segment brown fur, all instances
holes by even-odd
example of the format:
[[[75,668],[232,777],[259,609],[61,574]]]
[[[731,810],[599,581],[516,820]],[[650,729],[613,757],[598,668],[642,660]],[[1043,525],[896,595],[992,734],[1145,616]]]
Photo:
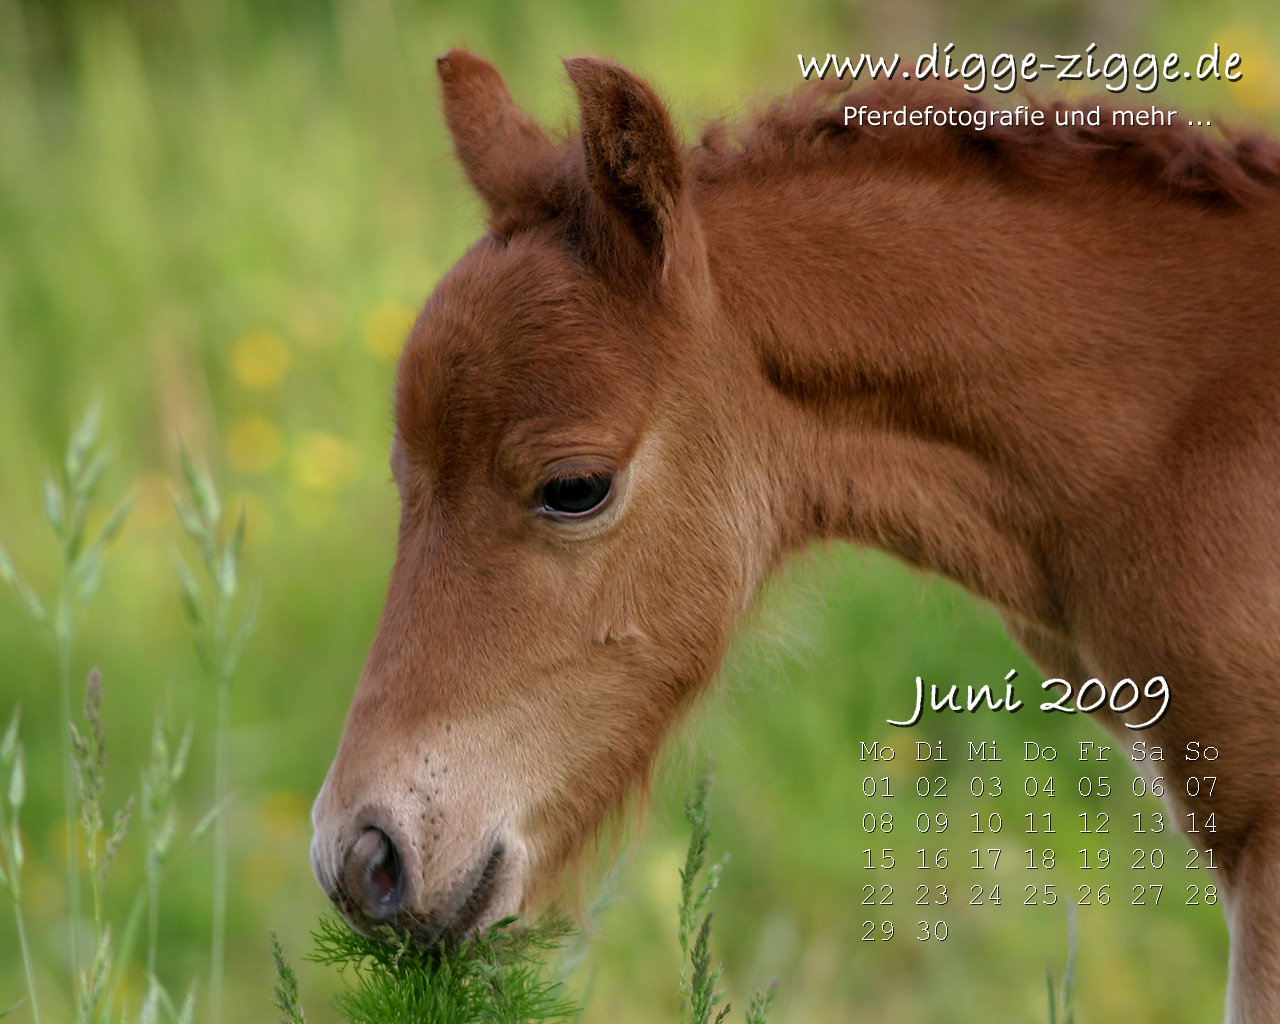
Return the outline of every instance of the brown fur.
[[[1234,1024],[1280,1019],[1280,689],[1280,553],[1275,495],[1280,476],[1280,154],[1255,137],[1220,143],[1193,129],[845,129],[831,89],[807,90],[738,130],[713,125],[698,148],[681,149],[662,104],[645,83],[605,60],[568,61],[581,109],[582,134],[554,143],[516,109],[493,67],[466,53],[441,59],[446,114],[464,170],[489,206],[492,229],[443,280],[416,324],[399,368],[393,465],[403,504],[399,550],[383,618],[335,761],[315,809],[317,875],[339,893],[343,854],[362,827],[382,828],[402,847],[412,882],[407,921],[434,937],[457,911],[494,841],[508,852],[492,913],[525,907],[550,893],[562,867],[650,768],[674,720],[716,671],[734,626],[766,577],[791,552],[821,537],[871,544],[954,579],[1000,608],[1014,636],[1047,672],[1075,680],[1168,677],[1175,695],[1169,716],[1143,736],[1174,753],[1162,768],[1175,793],[1191,767],[1175,758],[1189,739],[1219,746],[1222,787],[1196,809],[1215,812],[1232,942],[1228,1013]],[[585,529],[570,530],[538,513],[539,482],[564,461],[618,473],[620,498]],[[881,107],[978,104],[962,91],[924,83],[867,89],[855,101]]]

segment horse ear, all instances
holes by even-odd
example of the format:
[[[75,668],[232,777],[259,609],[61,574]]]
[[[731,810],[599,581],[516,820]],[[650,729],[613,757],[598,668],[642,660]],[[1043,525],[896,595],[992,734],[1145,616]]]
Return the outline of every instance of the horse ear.
[[[593,191],[607,209],[614,211],[645,250],[664,262],[673,237],[684,184],[680,147],[666,109],[648,85],[615,63],[591,57],[568,58],[564,64],[579,97],[582,141],[587,173]]]
[[[497,70],[482,58],[463,50],[455,50],[437,59],[437,70],[442,83],[444,114],[458,157],[470,182],[489,206],[492,220],[499,221],[530,200],[531,181],[552,150],[552,144],[534,120],[517,107]]]

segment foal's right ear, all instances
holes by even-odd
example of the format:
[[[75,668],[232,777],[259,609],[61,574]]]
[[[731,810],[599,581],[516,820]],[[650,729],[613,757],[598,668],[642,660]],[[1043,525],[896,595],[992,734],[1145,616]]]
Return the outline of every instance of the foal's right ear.
[[[499,222],[529,201],[537,171],[551,152],[553,146],[537,124],[515,104],[498,71],[489,62],[464,50],[455,50],[437,59],[437,70],[442,83],[445,118],[454,142],[456,154],[473,186],[489,207],[492,221]]]
[[[597,58],[582,57],[565,60],[565,66],[579,98],[584,159],[592,191],[604,207],[618,216],[646,253],[665,263],[675,234],[684,186],[684,176],[679,143],[669,116],[662,102],[645,82],[617,64]]]

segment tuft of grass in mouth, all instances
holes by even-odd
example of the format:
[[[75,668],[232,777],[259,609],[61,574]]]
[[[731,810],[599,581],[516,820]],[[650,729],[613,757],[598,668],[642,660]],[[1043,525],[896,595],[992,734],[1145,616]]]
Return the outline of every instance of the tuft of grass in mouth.
[[[492,925],[485,934],[468,940],[455,949],[440,947],[423,948],[405,936],[380,941],[357,933],[335,916],[322,917],[313,934],[315,949],[306,959],[338,969],[347,985],[334,999],[339,1012],[349,1021],[382,1024],[413,1021],[417,1024],[461,1024],[478,1020],[491,1024],[535,1024],[576,1019],[581,1008],[563,993],[563,985],[544,976],[545,954],[558,949],[572,929],[565,919],[551,915],[528,927],[514,928],[515,918],[507,918]],[[284,1014],[281,1024],[303,1024],[305,1017],[299,1004],[293,972],[276,946],[277,983],[274,1001]]]

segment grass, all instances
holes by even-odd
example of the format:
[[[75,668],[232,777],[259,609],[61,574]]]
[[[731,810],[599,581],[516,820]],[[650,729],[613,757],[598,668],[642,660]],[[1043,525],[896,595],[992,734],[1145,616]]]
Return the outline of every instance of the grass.
[[[86,543],[88,519],[110,458],[97,446],[102,406],[94,402],[71,432],[59,474],[47,474],[41,491],[46,522],[56,537],[60,558],[60,573],[56,593],[49,602],[42,602],[17,569],[8,553],[0,545],[0,577],[17,590],[35,623],[44,629],[57,655],[61,720],[69,727],[62,730],[62,781],[64,814],[72,821],[77,803],[85,810],[83,780],[73,776],[77,761],[73,747],[74,727],[71,723],[71,680],[77,626],[82,609],[97,591],[105,549],[123,525],[132,503],[122,501],[92,543]],[[75,828],[66,831],[67,888],[72,909],[80,907],[79,844]],[[72,969],[80,963],[80,914],[72,914],[69,940]],[[91,877],[98,878],[96,850],[86,850],[91,862]],[[95,922],[101,921],[99,892],[94,888]]]
[[[102,806],[107,777],[107,748],[101,712],[103,690],[100,672],[95,668],[88,677],[83,704],[83,726],[68,722],[72,738],[75,803],[83,844],[92,905],[93,953],[82,969],[77,963],[74,1009],[74,1024],[157,1024],[162,1020],[175,1024],[191,1024],[194,1011],[194,984],[180,1007],[176,1006],[157,977],[156,921],[159,907],[159,877],[175,828],[166,790],[181,777],[184,747],[170,759],[162,719],[156,719],[156,740],[142,786],[149,869],[146,890],[137,894],[120,932],[114,931],[105,911],[105,898],[110,873],[129,831],[135,800],[132,795],[109,818]],[[8,814],[0,806],[0,876],[13,905],[26,972],[27,994],[35,1021],[40,1024],[39,991],[25,921],[22,879],[25,858],[18,818],[25,796],[24,756],[19,738],[19,717],[16,711],[0,745],[0,776],[5,777]],[[146,990],[135,1018],[121,995],[144,905],[149,911]]]
[[[178,826],[172,796],[186,769],[192,736],[190,727],[173,748],[163,713],[154,719],[149,758],[140,777],[141,815],[145,837],[145,883],[116,933],[105,911],[108,878],[129,832],[137,796],[130,793],[112,815],[105,809],[108,769],[101,671],[96,667],[87,675],[80,723],[70,714],[70,682],[76,630],[81,614],[98,587],[105,550],[123,526],[133,501],[120,502],[90,543],[88,521],[109,458],[97,447],[101,408],[95,404],[71,432],[62,465],[62,479],[47,475],[42,488],[44,515],[59,544],[61,572],[52,615],[0,545],[0,577],[18,593],[36,625],[46,631],[56,651],[65,737],[68,821],[67,895],[71,913],[68,943],[76,1024],[103,1024],[131,1020],[122,995],[144,907],[146,916],[145,992],[138,1011],[137,1024],[189,1024],[194,1014],[194,981],[179,1008],[157,978],[161,881]],[[251,601],[231,633],[228,626],[237,583],[237,558],[244,534],[243,517],[233,536],[218,546],[219,498],[210,476],[196,469],[184,449],[183,462],[193,499],[174,498],[185,526],[200,544],[215,584],[212,602],[207,601],[185,564],[177,560],[187,608],[197,632],[197,646],[208,655],[224,704],[241,650],[252,629],[255,601]],[[18,739],[20,715],[16,708],[0,747],[0,768],[7,777],[8,821],[0,804],[0,876],[13,904],[26,975],[27,995],[36,1024],[40,1024],[39,991],[25,920],[22,883],[25,854],[18,818],[26,793],[25,755]],[[80,935],[81,854],[89,885],[93,939],[91,955],[82,958]],[[225,786],[210,813],[198,823],[187,840],[193,842],[224,818]],[[225,901],[225,842],[215,863],[221,871],[222,890],[215,873],[214,893]],[[221,991],[220,964],[215,955],[210,991]],[[217,728],[220,755],[225,749],[226,716],[220,716]],[[203,634],[205,609],[212,603],[214,626]],[[212,946],[217,952],[222,938],[216,915]]]
[[[424,950],[405,940],[381,941],[358,935],[337,918],[325,917],[316,931],[312,961],[343,972],[344,987],[336,997],[336,1005],[345,1020],[375,1024],[400,1021],[419,1021],[425,1024],[460,1024],[467,1021],[491,1021],[495,1024],[537,1024],[575,1019],[580,1009],[566,994],[560,982],[545,978],[544,955],[557,948],[569,931],[566,923],[552,918],[516,930],[513,918],[495,923],[486,934],[463,943],[457,950]]]
[[[29,1000],[36,1024],[42,1024],[30,942],[23,909],[22,874],[25,858],[24,847],[19,824],[19,815],[26,796],[25,755],[18,737],[21,711],[16,709],[0,743],[0,782],[3,786],[3,794],[0,798],[0,882],[6,889],[12,903],[28,991],[25,999],[6,1011],[6,1016]]]
[[[61,570],[53,599],[42,601],[18,570],[8,552],[0,544],[0,577],[17,591],[35,624],[45,633],[56,653],[61,711],[63,808],[69,822],[78,818],[88,844],[84,851],[89,866],[95,933],[93,961],[88,974],[80,974],[80,845],[75,827],[66,829],[67,893],[72,912],[68,937],[73,990],[78,993],[79,1017],[99,1001],[107,967],[110,936],[104,927],[101,890],[128,822],[127,806],[106,831],[101,816],[100,802],[104,757],[100,729],[92,728],[87,735],[77,732],[71,713],[71,682],[76,633],[82,611],[98,589],[105,550],[124,524],[132,502],[121,501],[92,542],[88,542],[88,521],[110,458],[98,446],[102,406],[95,402],[71,431],[59,473],[45,475],[41,491],[45,519],[57,542]],[[15,822],[9,853],[16,887],[22,864],[22,847]],[[91,719],[96,710],[97,676],[91,676],[85,709]],[[38,1005],[32,973],[28,967],[29,997],[38,1020]],[[22,761],[17,761],[12,779],[22,781]],[[20,887],[12,891],[15,907],[20,907]]]
[[[272,954],[277,978],[273,998],[273,1002],[282,1013],[281,1024],[306,1024],[306,1016],[300,1004],[298,984],[296,973],[285,957],[284,951],[274,930],[271,935]]]
[[[1076,918],[1077,908],[1073,901],[1067,900],[1068,946],[1067,955],[1058,996],[1055,995],[1052,970],[1046,962],[1046,978],[1049,1024],[1074,1024],[1074,995],[1077,946]]]
[[[711,967],[709,948],[712,914],[708,907],[728,860],[728,853],[707,868],[706,855],[710,834],[710,816],[708,808],[711,774],[705,771],[685,803],[685,816],[691,830],[690,842],[680,874],[681,886],[678,934],[682,957],[679,987],[682,1024],[709,1024],[716,1006],[724,999],[724,993],[717,988],[723,974],[722,964]],[[776,989],[772,985],[767,991],[754,993],[745,1015],[747,1024],[764,1024]],[[730,1006],[727,1002],[713,1020],[718,1024],[727,1017]]]
[[[235,606],[239,586],[239,567],[247,521],[242,507],[233,531],[225,538],[221,536],[223,505],[210,473],[197,467],[185,445],[180,446],[180,458],[188,495],[174,495],[174,503],[183,529],[197,545],[209,584],[203,587],[184,560],[175,555],[175,564],[182,589],[184,605],[195,635],[197,653],[203,669],[212,682],[216,693],[215,757],[213,909],[209,995],[210,1022],[221,1022],[225,968],[227,881],[229,863],[226,808],[230,797],[230,757],[229,748],[231,687],[246,644],[257,624],[259,593],[255,587],[242,609]]]

